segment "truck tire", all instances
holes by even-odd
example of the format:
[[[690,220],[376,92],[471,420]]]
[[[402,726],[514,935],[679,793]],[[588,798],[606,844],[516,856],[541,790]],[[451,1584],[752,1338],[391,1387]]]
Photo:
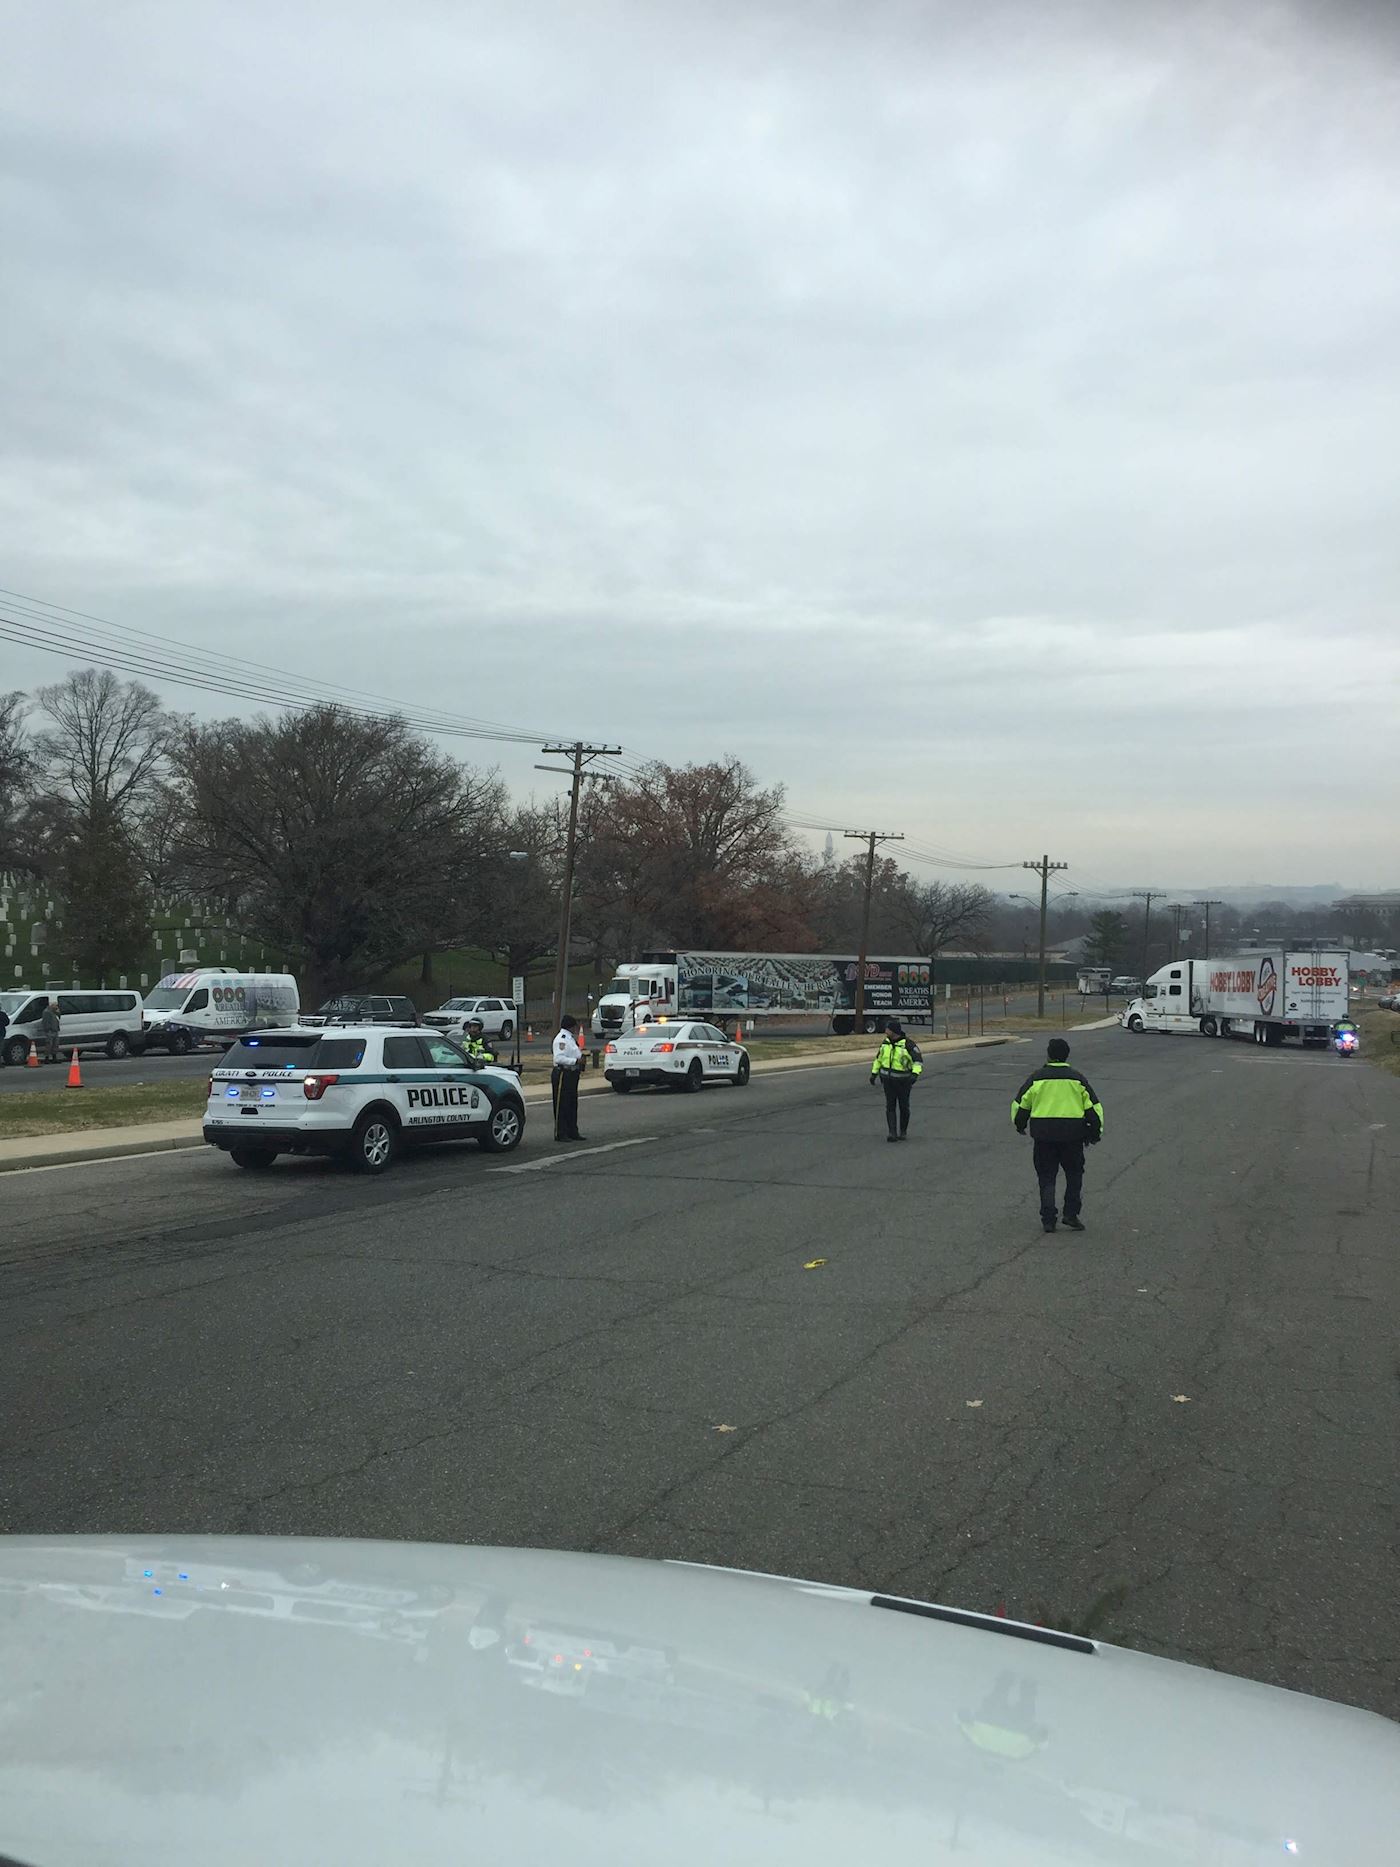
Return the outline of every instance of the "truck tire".
[[[831,1020],[831,1030],[834,1035],[847,1035],[852,1033],[854,1029],[854,1021],[851,1016],[843,1014],[833,1016]]]
[[[866,1035],[873,1035],[878,1033],[882,1027],[879,1019],[866,1015],[863,1024],[863,1030]]]
[[[1141,1016],[1134,1014],[1128,1019],[1128,1029],[1132,1032],[1141,1034],[1144,1029],[1144,1022]]]
[[[1219,1035],[1216,1019],[1208,1016],[1200,1020],[1200,1031],[1203,1036],[1213,1038]]]

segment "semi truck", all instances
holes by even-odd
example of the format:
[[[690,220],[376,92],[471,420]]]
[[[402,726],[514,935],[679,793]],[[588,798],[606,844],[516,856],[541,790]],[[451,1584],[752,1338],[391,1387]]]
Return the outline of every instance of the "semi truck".
[[[701,1018],[714,1023],[755,1021],[806,1014],[827,1019],[833,1032],[844,1034],[854,1030],[858,957],[847,954],[772,954],[732,952],[664,951],[618,966],[592,1012],[591,1027],[594,1038],[609,1038],[650,1018]],[[866,962],[862,1029],[874,1034],[892,1015],[909,1024],[927,1024],[931,1021],[932,971],[928,958],[871,955]]]
[[[1326,1045],[1335,1021],[1347,1015],[1349,1004],[1349,955],[1345,950],[1293,950],[1269,949],[1211,958],[1173,961],[1153,974],[1123,1013],[1123,1024],[1131,1031],[1196,1031],[1211,1037],[1243,1036],[1270,1047],[1296,1037],[1306,1046]]]

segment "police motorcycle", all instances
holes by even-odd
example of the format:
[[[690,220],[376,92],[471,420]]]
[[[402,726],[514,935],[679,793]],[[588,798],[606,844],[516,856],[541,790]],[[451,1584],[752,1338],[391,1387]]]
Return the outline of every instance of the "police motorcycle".
[[[1332,1045],[1337,1054],[1342,1057],[1351,1057],[1359,1051],[1359,1034],[1355,1025],[1350,1019],[1341,1019],[1333,1026],[1332,1037]]]

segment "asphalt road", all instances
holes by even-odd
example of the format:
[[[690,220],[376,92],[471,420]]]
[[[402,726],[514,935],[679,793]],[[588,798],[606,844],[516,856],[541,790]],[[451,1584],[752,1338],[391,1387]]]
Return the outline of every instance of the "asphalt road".
[[[1400,1288],[1396,1259],[1400,1082],[1328,1055],[1105,1031],[1077,1037],[1074,1050],[1108,1104],[1107,1140],[1090,1155],[1085,1236],[1041,1234],[1027,1146],[1009,1128],[1008,1098],[1040,1052],[1038,1043],[946,1054],[929,1065],[908,1145],[884,1144],[881,1103],[855,1067],[794,1071],[689,1098],[642,1094],[582,1103],[591,1152],[554,1149],[539,1124],[506,1163],[469,1148],[423,1156],[370,1183],[328,1163],[288,1162],[254,1177],[205,1152],[5,1176],[0,1325],[0,1527],[10,1531],[208,1531],[380,1536],[568,1546],[753,1567],[1082,1625],[1113,1639],[1400,1714]]]
[[[221,1062],[221,1052],[209,1048],[185,1057],[173,1057],[163,1051],[117,1061],[98,1053],[84,1053],[80,1060],[85,1087],[145,1084],[204,1077]],[[67,1081],[67,1054],[60,1065],[0,1067],[0,1093],[62,1089]],[[830,1036],[830,1022],[823,1020],[774,1032],[784,1039]],[[949,1029],[954,1036],[966,1033],[966,1014],[960,1002],[947,1007]],[[1007,1000],[1010,1012],[1024,1014],[1034,1010],[1036,999],[1034,992]],[[523,1046],[528,1055],[545,1054],[550,1036],[538,1025],[534,1041]],[[1087,1013],[1077,994],[1070,995],[1068,1009],[1071,1020]],[[1087,1016],[1101,1012],[1102,1000],[1090,1001]],[[972,1033],[978,1033],[978,1007],[973,1003]],[[1050,1013],[1058,1016],[1059,996],[1053,993]],[[940,1005],[938,1028],[943,1029],[945,1008]],[[1002,1001],[987,1000],[987,1013]]]

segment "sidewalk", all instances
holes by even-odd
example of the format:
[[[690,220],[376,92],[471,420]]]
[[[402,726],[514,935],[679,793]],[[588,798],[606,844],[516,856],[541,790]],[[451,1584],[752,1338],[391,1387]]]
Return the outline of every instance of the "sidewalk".
[[[0,1173],[71,1165],[182,1150],[205,1145],[199,1120],[182,1120],[116,1128],[94,1129],[20,1138],[0,1142]],[[847,1052],[834,1056],[829,1053],[808,1057],[753,1060],[754,1075],[806,1069],[861,1066],[869,1069],[869,1054]],[[1009,1036],[941,1040],[935,1052],[930,1046],[929,1060],[947,1051],[1003,1045],[1018,1040]],[[551,1103],[549,1086],[535,1084],[522,1090],[527,1108]],[[580,1088],[580,1097],[611,1093],[609,1085],[591,1072]]]

